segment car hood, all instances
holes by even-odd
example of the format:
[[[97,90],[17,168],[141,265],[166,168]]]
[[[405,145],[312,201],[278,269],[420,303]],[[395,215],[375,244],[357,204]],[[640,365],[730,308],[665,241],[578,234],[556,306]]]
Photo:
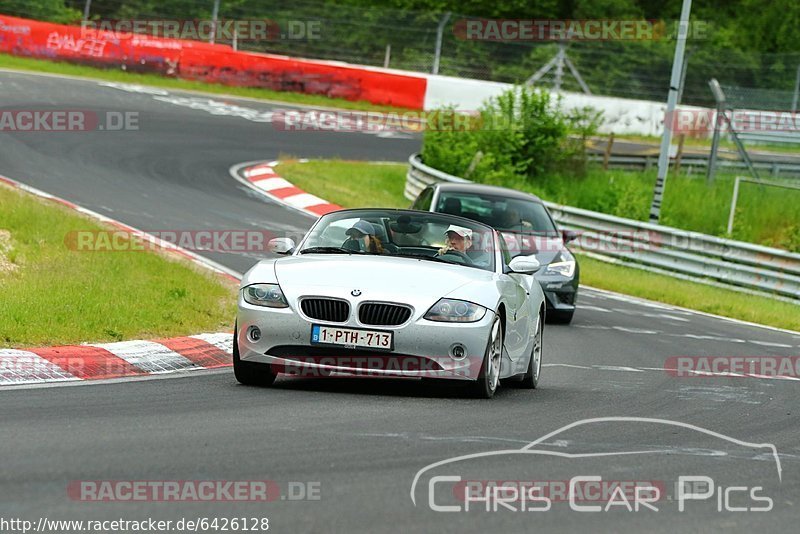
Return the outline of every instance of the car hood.
[[[338,297],[353,301],[352,291],[360,291],[359,300],[374,300],[404,303],[426,310],[440,298],[471,282],[491,282],[497,277],[494,273],[473,268],[406,258],[395,258],[384,256],[351,256],[309,255],[305,256],[293,256],[277,260],[274,264],[276,278],[284,294],[291,303],[301,296],[321,295]]]

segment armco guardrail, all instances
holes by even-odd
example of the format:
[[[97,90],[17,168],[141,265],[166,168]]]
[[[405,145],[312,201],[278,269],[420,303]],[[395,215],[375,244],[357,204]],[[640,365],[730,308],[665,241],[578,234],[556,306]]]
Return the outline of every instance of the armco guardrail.
[[[776,295],[800,302],[800,255],[786,251],[618,217],[582,209],[545,202],[559,226],[581,233],[576,245],[583,251],[634,267],[666,273],[703,282]],[[410,156],[405,191],[405,197],[412,201],[424,187],[437,182],[468,182],[468,180],[450,175],[422,164],[419,154]]]
[[[609,160],[609,168],[627,169],[648,170],[657,168],[658,155],[610,155]],[[764,161],[754,160],[753,165],[757,170],[766,172],[773,177],[790,177],[795,178],[800,177],[800,163],[776,161]],[[698,167],[703,174],[708,165],[708,156],[701,156],[687,155],[682,157],[681,162],[682,169]],[[748,171],[747,163],[740,160],[718,159],[716,163],[717,169],[725,169],[737,171]],[[594,162],[603,162],[603,154],[592,153],[588,155],[588,160]]]

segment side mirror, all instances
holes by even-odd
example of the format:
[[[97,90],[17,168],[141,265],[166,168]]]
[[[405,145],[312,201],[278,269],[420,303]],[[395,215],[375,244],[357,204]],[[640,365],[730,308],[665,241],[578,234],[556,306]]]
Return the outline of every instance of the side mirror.
[[[267,250],[273,253],[286,255],[290,254],[295,250],[296,244],[292,239],[288,238],[274,238],[269,241],[267,246]]]
[[[509,267],[513,273],[524,274],[532,274],[538,271],[542,267],[535,256],[518,256],[510,260]]]
[[[562,230],[562,238],[565,244],[575,240],[580,236],[577,232],[570,230]]]

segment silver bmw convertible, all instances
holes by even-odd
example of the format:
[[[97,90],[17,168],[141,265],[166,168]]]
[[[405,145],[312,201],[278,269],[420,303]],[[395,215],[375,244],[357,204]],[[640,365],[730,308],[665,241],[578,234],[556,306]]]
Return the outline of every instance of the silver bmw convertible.
[[[242,279],[234,339],[234,373],[239,382],[249,385],[271,385],[280,373],[305,376],[329,376],[333,374],[460,380],[478,397],[491,398],[500,384],[536,389],[541,372],[545,303],[542,291],[533,276],[540,266],[534,256],[518,256],[512,259],[500,234],[490,226],[458,216],[408,210],[360,209],[336,211],[320,218],[297,245],[288,237],[270,240],[269,249],[286,257],[259,261]]]

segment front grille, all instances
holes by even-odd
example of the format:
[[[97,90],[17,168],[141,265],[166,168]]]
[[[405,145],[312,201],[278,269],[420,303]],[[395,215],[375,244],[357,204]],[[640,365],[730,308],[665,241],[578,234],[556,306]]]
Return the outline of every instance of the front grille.
[[[379,303],[365,303],[360,306],[359,311],[359,320],[362,324],[382,326],[391,326],[403,324],[411,317],[411,309],[405,306]]]
[[[301,308],[304,314],[310,318],[313,319],[331,322],[346,322],[350,312],[350,305],[345,301],[332,299],[318,298],[310,298],[301,300]]]

